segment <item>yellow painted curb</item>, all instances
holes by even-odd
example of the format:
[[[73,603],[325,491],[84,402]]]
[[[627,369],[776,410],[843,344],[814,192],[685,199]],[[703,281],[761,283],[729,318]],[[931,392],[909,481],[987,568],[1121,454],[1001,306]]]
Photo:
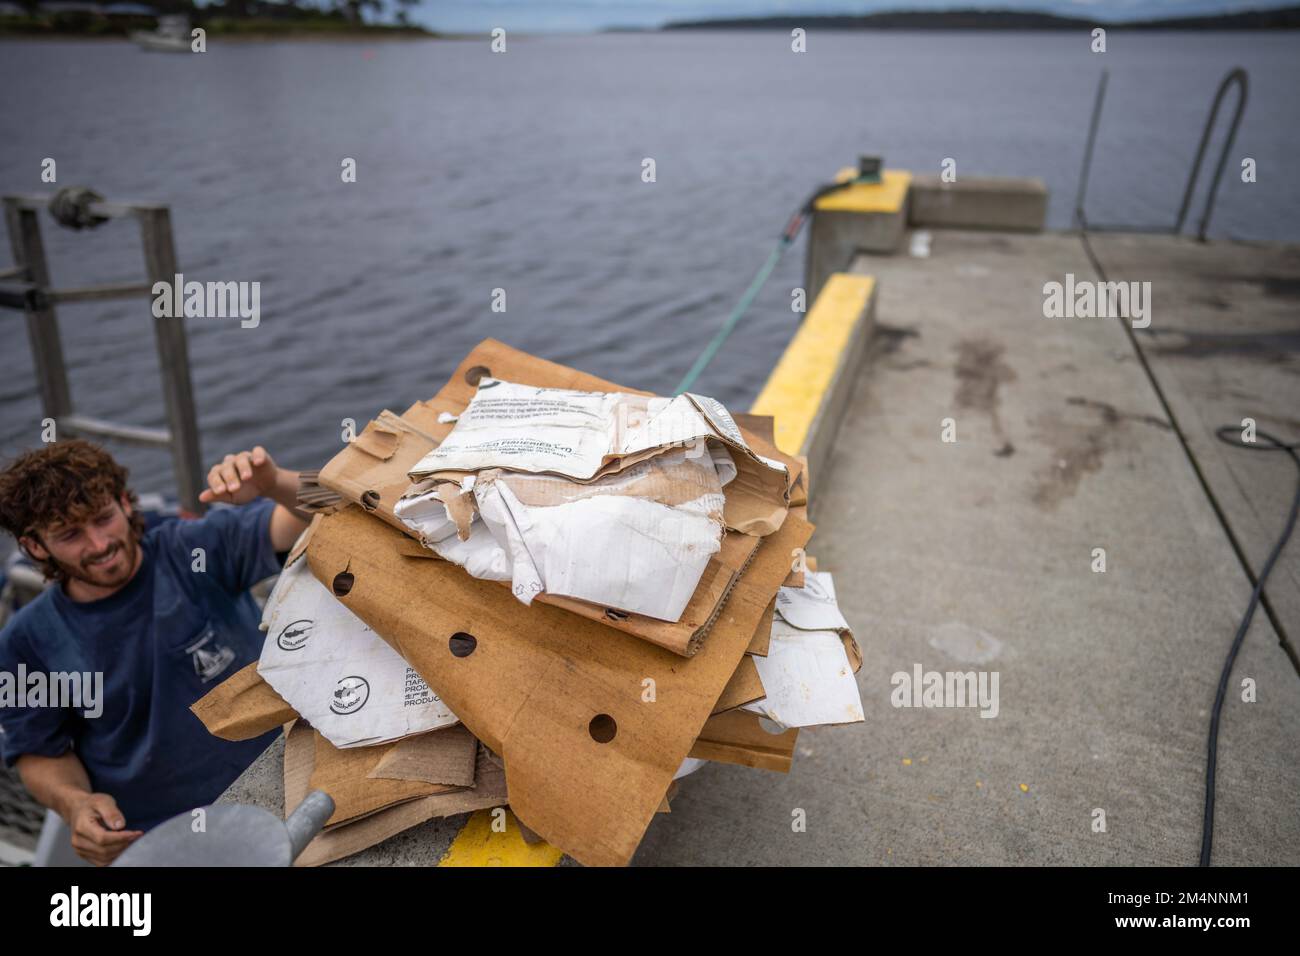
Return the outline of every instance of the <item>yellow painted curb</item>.
[[[849,343],[873,293],[875,281],[871,276],[835,272],[826,283],[790,344],[784,352],[753,405],[752,414],[774,416],[776,446],[788,455],[802,455],[813,424],[840,367],[840,357]]]
[[[837,211],[863,213],[896,213],[902,211],[912,180],[912,173],[900,170],[883,170],[881,183],[875,184],[854,184],[823,197],[816,202],[815,209],[819,211]],[[839,171],[836,177],[837,182],[857,176],[857,171],[851,167]]]
[[[497,831],[492,828],[494,810],[479,810],[471,816],[437,865],[443,867],[550,867],[558,865],[563,856],[563,852],[544,842],[530,845],[525,842],[513,814],[505,809],[506,825],[505,831]]]

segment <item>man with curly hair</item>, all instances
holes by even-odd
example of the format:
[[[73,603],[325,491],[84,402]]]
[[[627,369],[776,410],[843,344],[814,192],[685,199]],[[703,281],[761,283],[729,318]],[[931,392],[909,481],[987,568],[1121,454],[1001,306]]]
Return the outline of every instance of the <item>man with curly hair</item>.
[[[211,736],[188,708],[217,683],[260,656],[259,612],[248,588],[281,570],[280,554],[288,551],[307,523],[296,507],[298,473],[279,468],[262,447],[227,456],[210,470],[201,502],[223,501],[239,507],[213,509],[204,519],[167,521],[146,530],[124,468],[99,446],[73,439],[22,454],[0,473],[0,525],[15,537],[26,554],[41,565],[52,584],[18,612],[0,634],[0,674],[103,674],[102,697],[94,713],[43,700],[30,707],[0,701],[0,746],[6,766],[15,767],[30,793],[69,823],[74,851],[90,862],[105,866],[146,830],[179,813],[211,802],[278,736],[276,730],[250,741],[230,742]]]

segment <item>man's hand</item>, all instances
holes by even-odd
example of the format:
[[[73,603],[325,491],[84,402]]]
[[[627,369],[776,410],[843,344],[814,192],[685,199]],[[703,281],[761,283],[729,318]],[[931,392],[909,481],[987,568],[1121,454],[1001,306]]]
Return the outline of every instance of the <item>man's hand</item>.
[[[223,461],[213,466],[208,473],[209,488],[200,493],[199,500],[204,503],[222,501],[237,505],[243,504],[263,496],[273,497],[280,483],[280,470],[263,447],[259,445],[252,450],[225,456]]]
[[[270,523],[270,536],[273,547],[278,553],[289,550],[307,525],[310,517],[297,509],[299,473],[278,467],[260,444],[251,450],[225,456],[223,461],[212,467],[208,474],[209,488],[200,493],[199,501],[206,504],[218,501],[241,505],[260,497],[270,497],[279,506],[273,511]]]
[[[57,758],[28,753],[19,756],[15,765],[22,783],[41,804],[51,809],[65,821],[71,830],[71,845],[79,856],[96,865],[108,865],[144,831],[125,831],[125,821],[113,797],[105,793],[93,793],[85,768],[75,753],[69,748]]]
[[[142,835],[143,831],[124,830],[125,820],[112,796],[104,793],[87,794],[69,808],[68,824],[72,832],[71,845],[75,852],[84,859],[98,866],[106,866],[114,861],[128,846]]]

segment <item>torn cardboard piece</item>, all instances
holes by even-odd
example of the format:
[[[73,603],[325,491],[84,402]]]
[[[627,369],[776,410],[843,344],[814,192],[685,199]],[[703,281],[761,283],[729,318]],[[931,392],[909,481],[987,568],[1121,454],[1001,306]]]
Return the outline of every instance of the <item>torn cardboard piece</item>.
[[[599,479],[669,449],[684,448],[693,459],[713,458],[730,464],[721,483],[730,485],[724,510],[728,528],[760,536],[775,532],[784,518],[792,478],[783,462],[753,453],[727,409],[714,399],[689,393],[669,398],[606,390],[578,390],[525,384],[501,378],[482,377],[474,395],[449,434],[411,469],[410,476],[416,482],[432,477],[457,484],[466,476],[488,469],[556,475],[583,483]],[[714,448],[729,454],[710,455]]]
[[[267,635],[257,670],[264,680],[334,745],[341,748],[373,745],[455,724],[458,719],[407,663],[311,575],[306,561],[293,561],[282,571],[264,609],[261,625]]]
[[[384,458],[365,450],[372,442],[351,442],[320,471],[320,482],[403,532],[412,533],[393,512],[394,504],[410,484],[406,473],[451,430],[451,425],[440,421],[441,416],[461,412],[474,395],[477,382],[491,370],[507,380],[531,385],[594,391],[632,391],[596,377],[531,356],[489,338],[475,348],[434,398],[411,406],[400,417],[386,410],[364,430],[401,431],[401,436],[390,456]],[[666,622],[568,598],[542,594],[536,599],[665,647],[680,655],[691,656],[699,650],[741,568],[749,561],[759,540],[751,535],[727,534],[720,550],[710,561],[693,597],[678,622]],[[802,464],[754,435],[742,434],[755,454],[780,461],[795,480],[802,471]]]
[[[720,550],[724,493],[714,457],[675,448],[591,482],[582,483],[547,475],[523,474],[491,469],[463,477],[462,482],[418,483],[394,509],[430,549],[482,579],[511,581],[513,594],[525,605],[541,594],[558,595],[665,621],[680,619],[713,555]]]
[[[335,747],[317,731],[314,740],[314,768],[309,781],[309,789],[323,789],[335,802],[335,811],[326,823],[326,828],[337,826],[405,801],[438,793],[450,792],[458,787],[419,780],[376,777],[371,775],[378,765],[399,743],[393,743],[371,747],[339,749]]]
[[[317,866],[345,858],[380,843],[397,834],[431,820],[506,805],[507,799],[504,771],[486,757],[486,750],[479,745],[473,787],[419,798],[383,809],[340,827],[334,827],[317,835],[295,861],[294,866]],[[314,770],[315,734],[300,722],[289,731],[284,750],[284,786],[286,817],[300,804],[310,790],[310,780]]]
[[[813,529],[795,514],[788,517],[778,532],[763,539],[715,615],[709,638],[689,662],[648,642],[540,603],[524,608],[499,585],[475,579],[446,562],[403,558],[395,549],[401,533],[353,508],[322,518],[307,551],[312,573],[408,661],[483,743],[504,757],[513,809],[521,821],[585,865],[623,865],[629,861],[676,771],[691,749],[788,569],[791,554],[805,545]],[[647,677],[655,682],[657,703],[648,704],[643,697]]]
[[[766,612],[745,652],[750,655],[767,656],[771,635],[771,626],[775,610],[775,597]]]
[[[463,727],[458,724],[433,732],[407,737],[395,743],[366,775],[371,778],[420,781],[426,783],[460,787],[473,787],[478,741]]]
[[[741,660],[715,705],[712,713],[717,714],[762,699],[765,695],[765,690],[753,657],[747,653]]]
[[[776,610],[768,656],[753,659],[766,694],[760,701],[743,705],[745,710],[760,714],[785,727],[798,727],[859,722],[865,719],[849,647],[854,648],[859,668],[862,660],[847,624],[837,606],[832,576],[827,572],[807,572],[805,586],[799,589],[781,588],[776,601]]]
[[[485,377],[451,432],[410,470],[416,483],[394,509],[427,546],[481,578],[499,580],[508,566],[514,595],[525,605],[542,593],[565,596],[670,622],[679,619],[723,533],[723,520],[742,533],[769,534],[784,520],[789,476],[783,463],[754,455],[723,405],[694,394],[669,399],[614,392],[544,388]]]
[[[762,716],[740,708],[711,716],[688,753],[691,758],[739,765],[759,769],[786,773],[790,771],[799,728],[780,728],[769,721],[768,725],[779,733],[765,729]]]
[[[211,734],[225,740],[238,741],[253,739],[279,727],[299,716],[296,710],[262,679],[255,662],[246,666],[218,685],[189,707]]]

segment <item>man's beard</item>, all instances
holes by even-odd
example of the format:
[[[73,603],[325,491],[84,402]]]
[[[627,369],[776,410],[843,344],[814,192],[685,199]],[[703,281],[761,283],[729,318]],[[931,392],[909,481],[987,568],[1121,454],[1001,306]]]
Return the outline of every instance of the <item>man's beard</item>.
[[[114,542],[110,548],[98,554],[89,556],[76,566],[59,561],[57,563],[69,577],[99,588],[115,588],[125,584],[130,579],[135,568],[139,549],[139,544],[134,535],[130,535],[126,539]],[[112,557],[106,564],[91,564],[95,559],[108,557],[111,553]]]

